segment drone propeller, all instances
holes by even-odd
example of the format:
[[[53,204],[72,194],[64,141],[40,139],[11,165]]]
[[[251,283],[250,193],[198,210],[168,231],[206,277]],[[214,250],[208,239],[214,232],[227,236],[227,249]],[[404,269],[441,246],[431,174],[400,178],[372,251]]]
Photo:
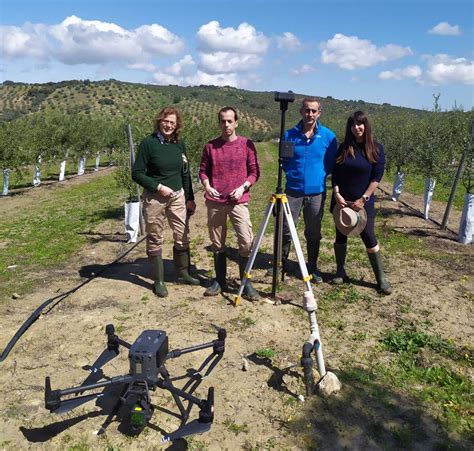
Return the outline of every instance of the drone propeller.
[[[114,350],[105,349],[91,367],[87,368],[90,372],[90,373],[81,385],[82,386],[93,384],[97,382],[104,377],[102,369],[100,368],[118,355],[118,351]]]
[[[102,392],[93,394],[77,397],[63,401],[61,401],[60,406],[52,412],[58,414],[62,414],[74,409],[85,403],[101,396],[102,396]]]
[[[173,441],[177,440],[183,437],[196,434],[200,434],[209,431],[211,427],[211,423],[202,423],[197,420],[193,420],[178,429],[174,432],[168,435],[164,436],[161,442],[162,443]]]

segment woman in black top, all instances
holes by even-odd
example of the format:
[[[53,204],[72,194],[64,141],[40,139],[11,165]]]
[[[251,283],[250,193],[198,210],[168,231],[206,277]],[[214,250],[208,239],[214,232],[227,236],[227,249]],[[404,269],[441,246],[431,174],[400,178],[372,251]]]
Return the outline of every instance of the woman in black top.
[[[385,158],[383,146],[374,140],[370,123],[366,115],[361,111],[357,111],[350,116],[347,121],[344,141],[339,147],[332,176],[333,194],[331,202],[331,212],[336,203],[342,208],[349,207],[356,211],[365,208],[367,215],[367,223],[360,236],[366,247],[369,259],[376,278],[378,291],[384,294],[390,294],[393,290],[385,278],[380,252],[374,229],[375,216],[374,193],[384,173]],[[332,283],[341,284],[347,277],[344,268],[347,250],[347,236],[336,229],[336,239],[334,245],[337,267],[337,271]]]

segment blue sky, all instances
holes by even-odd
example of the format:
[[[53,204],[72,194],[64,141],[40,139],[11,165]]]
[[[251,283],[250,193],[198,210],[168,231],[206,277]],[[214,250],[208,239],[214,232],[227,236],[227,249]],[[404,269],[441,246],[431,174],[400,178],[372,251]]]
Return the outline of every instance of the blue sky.
[[[1,48],[0,79],[28,82],[58,81],[72,79],[114,79],[142,83],[192,85],[201,84],[230,85],[257,91],[292,90],[298,93],[343,99],[360,99],[371,102],[429,109],[433,107],[433,94],[439,94],[442,109],[451,109],[455,103],[469,109],[474,108],[474,32],[473,2],[468,0],[320,0],[267,0],[166,0],[73,0],[0,0]]]

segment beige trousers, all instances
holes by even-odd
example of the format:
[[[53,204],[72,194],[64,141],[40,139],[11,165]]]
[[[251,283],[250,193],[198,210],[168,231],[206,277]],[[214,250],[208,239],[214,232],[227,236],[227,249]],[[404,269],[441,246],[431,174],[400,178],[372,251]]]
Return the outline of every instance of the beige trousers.
[[[161,255],[162,251],[164,229],[165,224],[166,219],[173,233],[174,247],[179,250],[187,249],[189,246],[189,229],[184,192],[184,189],[177,195],[173,197],[165,197],[157,193],[152,193],[144,189],[143,202],[143,211],[147,236],[146,239],[146,249],[147,255],[152,256]]]
[[[211,242],[211,250],[214,252],[220,252],[224,251],[227,233],[227,217],[229,217],[232,223],[237,236],[239,252],[240,256],[247,258],[250,254],[253,242],[253,235],[249,212],[247,203],[231,205],[206,200],[209,234]]]

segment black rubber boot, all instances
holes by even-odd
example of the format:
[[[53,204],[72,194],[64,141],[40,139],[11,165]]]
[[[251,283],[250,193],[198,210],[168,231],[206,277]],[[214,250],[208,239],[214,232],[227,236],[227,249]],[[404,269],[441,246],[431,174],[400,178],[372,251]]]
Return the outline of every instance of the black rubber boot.
[[[219,294],[224,291],[228,291],[226,279],[227,266],[226,263],[226,255],[224,251],[220,253],[214,253],[214,264],[215,272],[216,276],[212,283],[204,292],[204,296],[215,296]]]
[[[368,256],[377,281],[377,290],[381,293],[387,295],[392,293],[392,288],[388,281],[385,278],[381,256],[380,251],[373,253],[368,253]]]
[[[164,267],[163,260],[161,254],[156,256],[149,256],[149,260],[151,264],[152,272],[152,277],[154,281],[153,291],[155,295],[159,297],[164,298],[168,296],[168,291],[165,285],[164,280]]]
[[[261,298],[259,294],[252,285],[250,280],[247,280],[244,287],[243,292],[243,297],[251,301],[257,301]],[[239,256],[239,269],[240,279],[242,280],[244,275],[245,269],[249,258],[245,257]]]
[[[347,244],[342,244],[334,243],[334,250],[337,268],[336,269],[336,273],[330,283],[338,285],[344,283],[347,279],[347,275],[345,271],[345,264],[347,252]]]
[[[192,285],[199,285],[200,283],[198,279],[194,278],[189,274],[190,258],[190,249],[179,250],[173,247],[173,258],[178,278],[177,279],[178,283]]]
[[[322,283],[323,280],[317,266],[317,263],[319,255],[320,245],[320,241],[311,241],[307,243],[307,249],[308,263],[307,268],[309,273],[312,277],[312,283]]]

